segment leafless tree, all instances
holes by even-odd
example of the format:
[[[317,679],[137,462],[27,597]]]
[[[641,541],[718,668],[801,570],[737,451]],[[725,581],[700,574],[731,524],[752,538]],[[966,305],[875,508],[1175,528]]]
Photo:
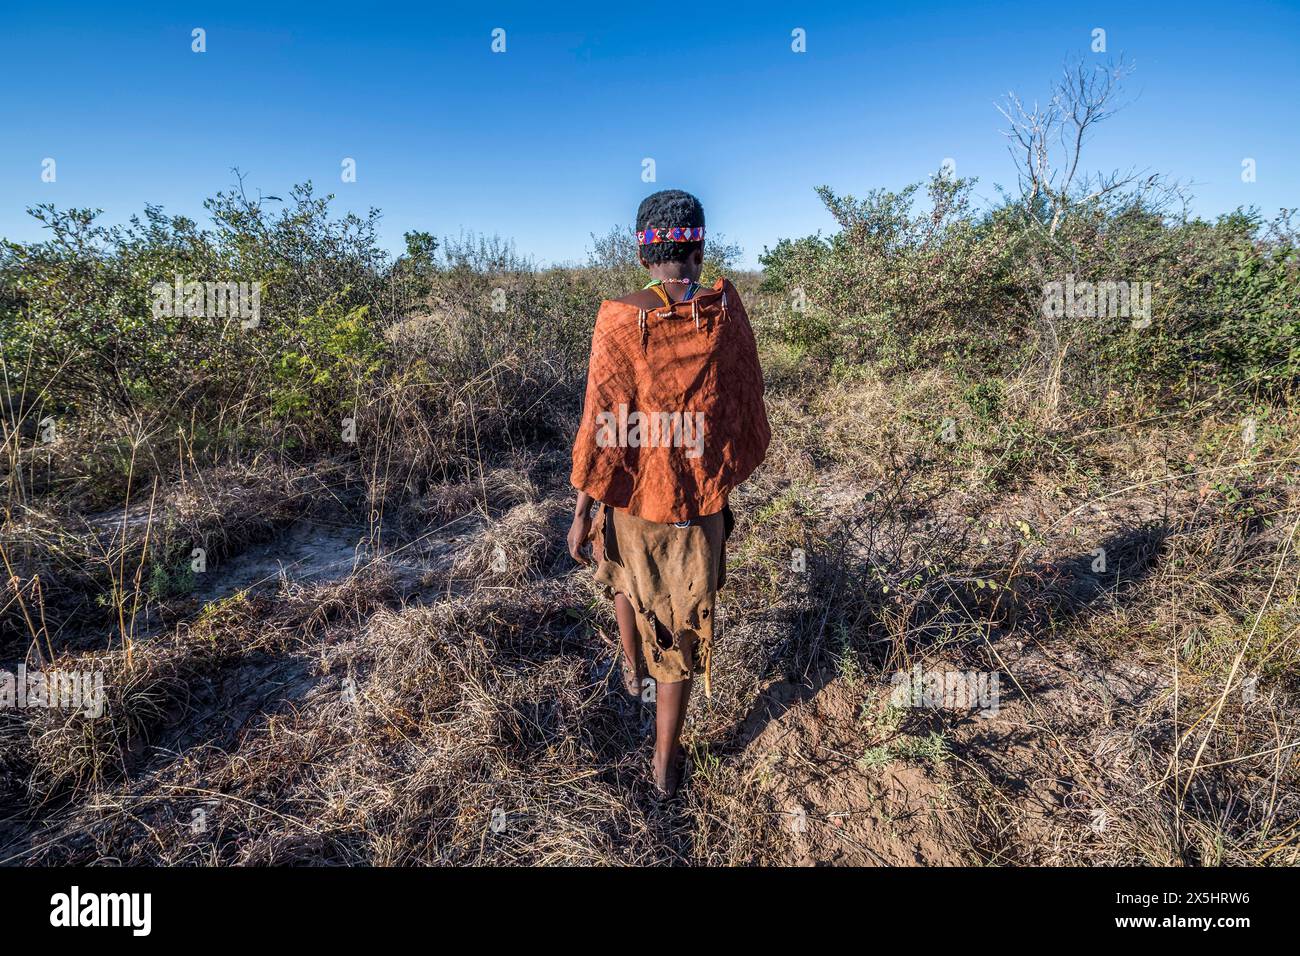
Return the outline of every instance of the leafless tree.
[[[1071,206],[1086,204],[1116,192],[1135,187],[1142,192],[1156,186],[1160,176],[1131,168],[1102,174],[1082,173],[1080,165],[1083,150],[1096,125],[1114,115],[1124,104],[1119,100],[1123,80],[1134,71],[1122,58],[1118,61],[1096,66],[1077,59],[1067,61],[1060,80],[1046,103],[1028,105],[1013,91],[996,107],[1010,125],[1003,133],[1009,138],[1008,148],[1016,164],[1019,187],[1025,209],[1032,216],[1043,202],[1050,217],[1049,233],[1054,236]]]

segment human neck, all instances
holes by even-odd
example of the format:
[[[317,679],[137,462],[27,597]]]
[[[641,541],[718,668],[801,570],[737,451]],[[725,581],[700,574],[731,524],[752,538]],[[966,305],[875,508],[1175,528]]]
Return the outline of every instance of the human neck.
[[[686,280],[698,281],[701,271],[700,267],[688,262],[671,262],[648,266],[651,278],[661,280]]]

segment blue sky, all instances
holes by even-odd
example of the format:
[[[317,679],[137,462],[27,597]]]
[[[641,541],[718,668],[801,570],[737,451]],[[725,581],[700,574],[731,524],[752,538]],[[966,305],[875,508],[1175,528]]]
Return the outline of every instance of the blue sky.
[[[637,202],[655,188],[681,187],[702,197],[712,231],[742,245],[747,266],[776,239],[834,228],[812,189],[822,183],[855,194],[923,179],[950,156],[988,200],[1014,180],[994,102],[1012,88],[1029,98],[1046,94],[1068,53],[1104,61],[1089,50],[1093,28],[1105,28],[1109,53],[1135,62],[1128,108],[1099,130],[1087,158],[1091,167],[1145,166],[1193,183],[1194,210],[1209,217],[1248,204],[1268,212],[1300,204],[1300,2],[1142,5],[805,3],[558,5],[546,4],[9,4],[0,15],[0,56],[8,89],[0,103],[0,236],[27,241],[41,234],[24,209],[38,202],[103,208],[107,221],[121,221],[148,202],[199,217],[203,198],[232,183],[232,166],[245,171],[248,188],[282,196],[292,183],[310,179],[343,209],[382,208],[384,245],[398,251],[405,230],[500,233],[541,263],[582,259],[593,232],[632,222]],[[356,159],[356,183],[339,181],[344,157]],[[194,27],[206,29],[207,53],[190,51]],[[807,53],[791,52],[791,30],[806,30]],[[1240,181],[1244,157],[1256,159],[1257,181]],[[655,158],[657,183],[641,181],[644,157]],[[40,181],[45,157],[57,160],[56,182]],[[506,30],[506,53],[493,54],[491,32]]]

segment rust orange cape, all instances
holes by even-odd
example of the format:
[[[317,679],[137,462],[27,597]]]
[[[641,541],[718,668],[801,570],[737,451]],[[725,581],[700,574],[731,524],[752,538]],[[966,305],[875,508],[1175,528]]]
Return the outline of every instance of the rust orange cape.
[[[572,485],[604,503],[650,521],[668,523],[712,514],[723,509],[732,490],[749,476],[764,458],[771,436],[763,401],[763,382],[753,332],[739,295],[729,281],[720,278],[712,289],[701,291],[692,300],[648,309],[608,300],[602,302],[596,320],[582,420],[573,450]],[[639,436],[627,425],[641,412]]]

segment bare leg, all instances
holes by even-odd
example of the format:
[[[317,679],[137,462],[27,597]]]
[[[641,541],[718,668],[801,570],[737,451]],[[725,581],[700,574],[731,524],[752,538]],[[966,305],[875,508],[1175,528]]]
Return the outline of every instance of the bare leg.
[[[639,657],[639,640],[634,611],[627,597],[621,593],[617,593],[614,598],[616,619],[618,624],[624,662],[622,669],[625,691],[634,696],[640,696],[643,670]]]
[[[690,696],[692,681],[689,679],[672,683],[658,682],[656,692],[656,737],[653,767],[655,784],[657,788],[671,796],[676,791],[680,774],[677,760],[680,750],[680,737],[684,724]]]

